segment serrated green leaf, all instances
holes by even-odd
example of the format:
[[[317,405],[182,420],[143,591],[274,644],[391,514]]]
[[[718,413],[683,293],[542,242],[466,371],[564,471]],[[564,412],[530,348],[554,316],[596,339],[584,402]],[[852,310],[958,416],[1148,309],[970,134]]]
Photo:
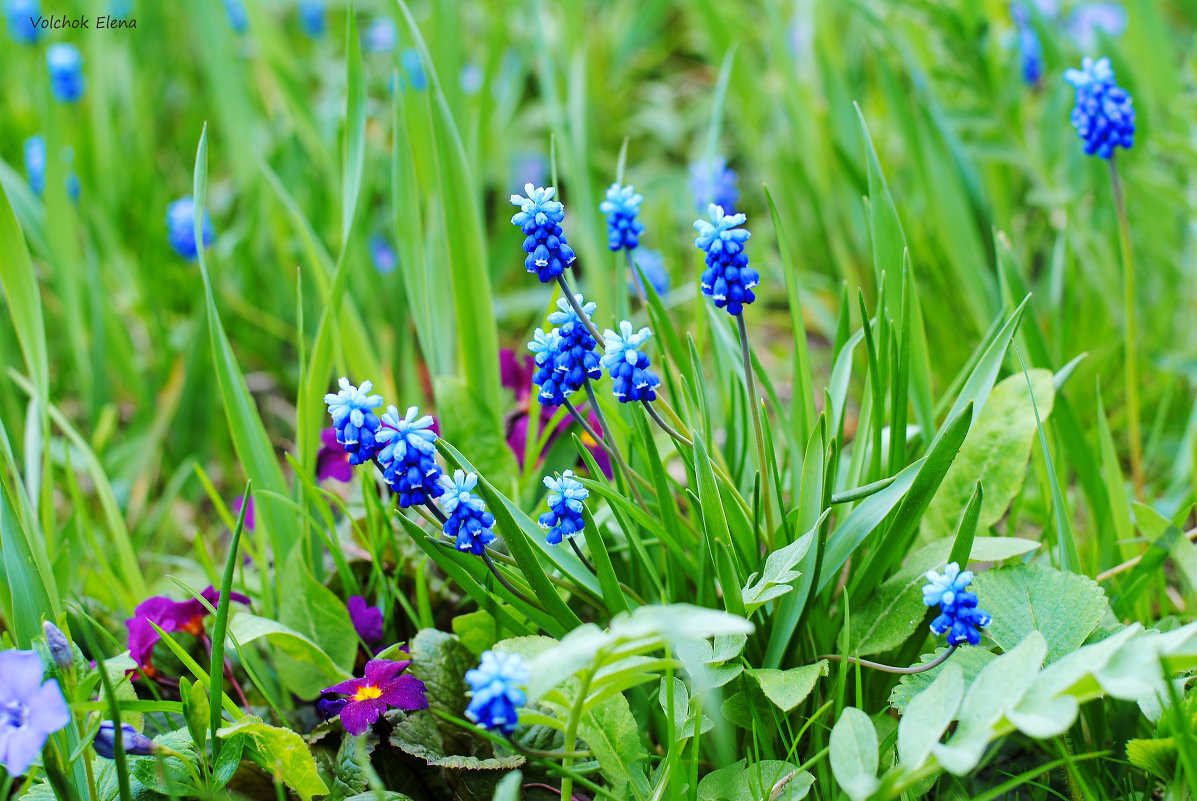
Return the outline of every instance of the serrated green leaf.
[[[313,796],[328,794],[328,789],[319,775],[315,760],[303,738],[294,731],[269,725],[254,716],[247,716],[236,722],[219,730],[216,734],[224,740],[241,734],[273,772],[277,780],[281,780],[305,801],[309,801]]]

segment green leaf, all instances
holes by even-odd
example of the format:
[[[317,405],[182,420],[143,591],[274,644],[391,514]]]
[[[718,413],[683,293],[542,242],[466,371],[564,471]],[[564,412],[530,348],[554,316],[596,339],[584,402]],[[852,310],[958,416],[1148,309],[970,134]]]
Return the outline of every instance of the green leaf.
[[[352,670],[358,647],[358,637],[346,607],[338,596],[318,581],[309,573],[301,550],[296,550],[286,564],[285,575],[289,577],[286,592],[281,593],[278,621],[317,645],[342,671]]]
[[[283,782],[305,801],[309,801],[313,796],[328,794],[328,789],[319,775],[315,760],[304,739],[297,733],[288,729],[271,726],[252,716],[246,716],[235,723],[220,729],[216,734],[225,740],[239,734],[245,735],[266,766],[273,770],[276,779]]]
[[[791,591],[794,583],[802,574],[796,568],[806,555],[817,535],[818,529],[829,514],[829,510],[824,512],[812,528],[791,544],[769,554],[758,581],[756,573],[752,574],[741,591],[746,614],[750,615],[766,603]]]
[[[972,588],[979,598],[979,606],[994,618],[985,631],[1006,652],[1015,647],[1032,631],[1038,631],[1047,641],[1047,662],[1051,663],[1080,647],[1109,610],[1102,588],[1093,580],[1075,573],[1066,572],[1042,565],[1021,565],[1013,567],[989,570],[976,577]]]
[[[458,615],[452,619],[452,627],[455,634],[459,637],[462,644],[472,653],[479,656],[493,645],[498,638],[498,629],[494,617],[483,608],[470,613]]]
[[[1175,737],[1148,739],[1133,739],[1126,742],[1126,755],[1129,762],[1161,779],[1170,780],[1176,776],[1178,751]]]
[[[916,674],[903,675],[899,683],[891,692],[889,702],[892,708],[903,715],[912,698],[927,689],[949,664],[959,667],[962,673],[965,686],[970,686],[982,669],[997,657],[993,652],[979,648],[968,647],[957,650],[948,661],[932,669]],[[939,657],[946,651],[946,647],[941,647],[929,654],[924,654],[920,657],[919,664],[925,664]]]
[[[264,639],[274,647],[275,665],[281,679],[288,689],[305,700],[315,699],[323,688],[352,677],[351,673],[341,668],[317,645],[305,636],[280,623],[242,611],[230,619],[229,632],[243,646],[255,640]]]
[[[797,801],[807,796],[815,780],[813,775],[786,761],[764,760],[749,765],[746,760],[742,759],[735,764],[713,771],[702,778],[697,789],[699,801],[759,801],[764,798],[773,801]]]
[[[25,531],[10,501],[7,483],[0,480],[0,553],[2,557],[4,583],[11,594],[12,626],[16,642],[23,648],[30,648],[34,638],[41,635],[41,620],[57,618],[45,582],[52,579],[38,569]]]
[[[523,776],[521,772],[517,770],[509,773],[502,778],[496,786],[493,801],[520,801],[522,794]]]
[[[846,794],[854,801],[864,801],[878,788],[879,782],[876,776],[879,762],[877,733],[871,720],[863,711],[852,707],[844,709],[832,730],[829,743],[830,750],[829,759],[833,775]]]
[[[174,755],[163,756],[160,764],[158,756],[129,756],[128,761],[131,776],[148,788],[158,793],[177,796],[194,797],[198,790],[191,775],[191,771],[198,771],[196,752],[189,733],[186,729],[180,729],[154,737],[154,742],[181,754],[184,758]]]
[[[392,713],[387,716],[394,726],[389,742],[403,752],[424,760],[428,765],[453,770],[509,770],[523,765],[526,759],[518,754],[499,755],[450,753],[447,749],[453,744],[446,744],[444,736],[438,725],[438,718],[426,709],[407,713]],[[487,741],[478,741],[468,738],[455,738],[455,742],[463,742],[475,747],[489,750]]]
[[[963,673],[960,666],[949,660],[929,686],[913,698],[907,705],[898,726],[898,751],[901,761],[906,768],[913,770],[919,768],[930,754],[932,749],[954,718],[964,696],[965,688]]]
[[[461,451],[470,455],[470,460],[480,474],[488,477],[506,495],[514,495],[519,471],[515,456],[501,430],[494,425],[494,402],[487,403],[462,380],[452,376],[439,376],[434,383],[437,408],[443,410],[439,417],[443,429],[441,436]]]
[[[999,521],[1023,485],[1028,460],[1037,428],[1035,414],[1026,380],[1021,373],[1005,378],[994,387],[924,517],[922,528],[925,536],[942,537],[952,533],[974,491],[977,480],[982,482],[984,493],[978,525],[982,531]],[[1052,372],[1036,368],[1029,373],[1041,417],[1046,420],[1051,411],[1054,399]]]
[[[240,765],[246,739],[244,735],[236,735],[223,742],[213,768],[213,783],[216,790],[222,789],[234,777]]]
[[[789,712],[807,698],[819,677],[828,675],[828,660],[821,660],[815,663],[786,670],[774,669],[761,669],[750,671],[756,679],[765,695],[783,712]]]

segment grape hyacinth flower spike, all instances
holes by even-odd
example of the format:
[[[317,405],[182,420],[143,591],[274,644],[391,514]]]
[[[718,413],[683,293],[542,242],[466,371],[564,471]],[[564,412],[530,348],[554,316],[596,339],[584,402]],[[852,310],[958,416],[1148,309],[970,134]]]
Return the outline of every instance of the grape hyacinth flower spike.
[[[604,334],[606,351],[601,360],[601,364],[610,374],[613,380],[613,393],[620,402],[653,401],[656,397],[655,389],[660,383],[660,379],[651,371],[648,357],[640,348],[652,335],[651,329],[644,327],[634,333],[631,321],[624,320],[619,323],[619,332],[607,328]]]
[[[326,30],[326,22],[325,18],[326,6],[325,0],[299,0],[298,7],[298,12],[300,27],[307,36],[314,39],[322,37]]]
[[[1031,24],[1027,8],[1021,3],[1014,3],[1009,10],[1016,26],[1016,41],[1022,77],[1025,84],[1034,87],[1038,86],[1042,79],[1044,67],[1042,46],[1035,28]]]
[[[486,509],[485,502],[471,491],[478,485],[478,475],[457,469],[451,479],[441,478],[447,492],[440,505],[449,518],[443,524],[443,533],[454,540],[459,551],[481,555],[485,554],[485,547],[497,538],[493,531],[494,517]]]
[[[1084,57],[1081,70],[1067,69],[1062,78],[1075,89],[1075,104],[1071,114],[1071,121],[1084,143],[1084,152],[1088,155],[1096,155],[1104,159],[1111,159],[1117,147],[1129,150],[1133,147],[1135,130],[1135,113],[1129,93],[1116,84],[1113,71],[1108,58],[1095,59]]]
[[[556,326],[559,336],[553,364],[554,370],[559,377],[559,382],[569,394],[581,388],[586,378],[597,379],[602,377],[600,358],[596,352],[597,342],[591,332],[592,316],[597,308],[595,302],[586,302],[581,294],[576,294],[572,305],[567,298],[559,298],[557,304],[558,310],[548,315],[547,321]],[[576,309],[583,313],[580,317]]]
[[[575,478],[572,470],[567,470],[558,477],[546,476],[542,481],[549,491],[546,501],[550,510],[539,517],[539,525],[548,530],[546,539],[549,545],[559,545],[564,538],[569,539],[584,530],[583,502],[588,496],[588,490]]]
[[[621,186],[617,183],[613,183],[606,192],[606,199],[600,203],[600,212],[605,215],[608,229],[608,246],[611,251],[618,251],[622,249],[632,250],[639,246],[639,237],[645,227],[636,218],[644,199],[642,195],[635,193],[633,185]]]
[[[60,102],[71,103],[78,101],[83,95],[85,84],[82,68],[83,59],[78,49],[73,45],[59,42],[48,46],[46,53],[46,61],[50,76],[50,83],[53,97]]]
[[[991,622],[991,615],[977,607],[978,600],[976,595],[964,589],[972,583],[973,575],[971,571],[961,571],[957,563],[952,562],[945,567],[943,575],[933,570],[925,573],[929,583],[923,588],[924,602],[928,607],[939,605],[941,613],[931,624],[931,631],[937,635],[947,633],[949,646],[955,646],[966,643],[976,646],[980,641],[979,628],[986,626]]]
[[[518,722],[518,709],[526,703],[526,695],[522,687],[530,680],[530,674],[522,658],[517,654],[509,654],[488,650],[482,654],[479,667],[466,671],[465,680],[472,692],[466,711],[467,718],[489,730],[496,730],[506,735],[513,734]]]
[[[724,308],[733,316],[741,314],[743,307],[756,300],[752,288],[759,284],[759,274],[749,266],[745,246],[751,232],[739,227],[747,220],[744,214],[726,214],[721,206],[712,203],[708,208],[709,221],[700,219],[695,221],[694,226],[698,234],[695,240],[696,247],[705,253],[706,268],[701,277],[701,292],[713,299],[717,307]]]
[[[535,370],[532,381],[539,388],[538,399],[543,406],[558,406],[565,402],[565,390],[556,371],[556,358],[561,348],[561,335],[557,329],[551,329],[546,333],[543,329],[537,328],[534,333],[533,338],[527,345],[528,349],[533,355]]]
[[[428,503],[433,498],[439,497],[445,490],[439,482],[443,472],[435,460],[437,453],[435,444],[437,436],[432,429],[434,422],[430,415],[420,416],[417,406],[409,407],[405,416],[400,418],[396,406],[389,406],[381,421],[382,427],[374,436],[381,449],[377,453],[379,463],[384,466],[384,477],[398,496],[399,505],[404,508]]]
[[[379,417],[373,411],[383,403],[382,396],[369,394],[373,387],[372,382],[364,381],[358,388],[351,384],[346,376],[339,379],[340,392],[326,394],[324,399],[336,430],[338,441],[349,455],[351,464],[360,465],[373,459],[379,447],[377,437],[381,424]]]
[[[41,34],[35,22],[42,14],[39,0],[4,0],[3,9],[7,22],[9,34],[16,42],[23,44],[34,44]]]
[[[512,224],[520,228],[525,237],[523,248],[526,254],[525,266],[528,273],[535,273],[542,283],[547,283],[561,277],[565,271],[576,259],[573,249],[567,243],[561,224],[564,218],[564,207],[562,203],[553,199],[557,193],[554,187],[536,187],[529,182],[524,188],[527,196],[513,194],[510,198],[511,203],[521,209],[511,219]]]
[[[721,206],[729,213],[733,212],[740,195],[737,185],[738,174],[728,167],[726,157],[716,155],[713,159],[696,162],[690,166],[691,179],[690,186],[696,205],[696,210],[700,212],[712,203]]]

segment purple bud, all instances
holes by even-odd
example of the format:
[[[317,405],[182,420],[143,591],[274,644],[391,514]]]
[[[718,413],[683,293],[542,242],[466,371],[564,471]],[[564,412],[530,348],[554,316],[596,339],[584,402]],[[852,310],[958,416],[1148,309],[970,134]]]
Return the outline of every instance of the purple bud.
[[[130,724],[124,723],[121,727],[124,750],[127,755],[150,755],[156,752],[157,746],[151,739],[138,732]],[[93,743],[93,747],[98,755],[107,759],[113,759],[115,751],[115,727],[112,721],[105,721],[100,726]]]
[[[72,669],[74,665],[74,654],[71,646],[65,634],[52,622],[47,620],[43,624],[43,632],[46,638],[49,649],[54,662],[61,670],[66,671]]]

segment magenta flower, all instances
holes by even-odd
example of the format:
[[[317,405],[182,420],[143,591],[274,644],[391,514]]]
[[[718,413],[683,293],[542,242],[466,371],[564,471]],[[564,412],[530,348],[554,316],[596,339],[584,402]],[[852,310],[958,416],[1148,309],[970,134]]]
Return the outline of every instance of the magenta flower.
[[[363,596],[352,596],[349,600],[347,606],[354,628],[362,639],[369,644],[375,644],[383,639],[383,615],[380,608],[369,606]]]
[[[144,601],[136,607],[134,617],[126,621],[130,655],[147,678],[153,678],[157,671],[151,663],[153,649],[161,637],[151,624],[156,624],[165,632],[181,631],[197,637],[204,635],[204,619],[209,612],[197,598],[179,602],[164,596],[154,596]],[[215,608],[219,602],[219,592],[210,586],[201,593],[204,599]],[[236,602],[249,605],[249,598],[239,593],[231,593],[231,599]]]
[[[244,524],[245,529],[251,531],[255,529],[255,510],[253,498],[250,495],[247,505]],[[235,521],[238,516],[239,518],[242,508],[242,498],[238,497],[233,503],[232,512]]]
[[[335,428],[330,427],[321,432],[322,443],[317,454],[317,481],[332,479],[345,483],[349,483],[352,477],[352,467],[349,462],[348,454],[337,441]]]
[[[366,664],[364,678],[346,680],[322,691],[322,695],[341,695],[344,699],[323,699],[327,708],[335,708],[341,700],[346,701],[340,708],[340,718],[346,732],[355,736],[364,734],[375,721],[384,713],[388,706],[406,710],[425,709],[429,707],[424,682],[405,672],[411,661],[372,660]]]
[[[501,349],[500,354],[501,383],[514,392],[517,404],[516,409],[508,416],[506,424],[507,442],[522,469],[524,463],[528,431],[530,403],[534,385],[532,379],[536,369],[532,355],[525,355],[521,360],[511,349]],[[610,460],[605,450],[586,433],[580,431],[579,435],[601,470],[608,479],[613,476]],[[574,422],[568,417],[560,422],[548,440],[547,447],[567,431]],[[538,437],[553,418],[554,407],[541,406]],[[602,430],[594,411],[587,411],[587,421],[601,438]]]

